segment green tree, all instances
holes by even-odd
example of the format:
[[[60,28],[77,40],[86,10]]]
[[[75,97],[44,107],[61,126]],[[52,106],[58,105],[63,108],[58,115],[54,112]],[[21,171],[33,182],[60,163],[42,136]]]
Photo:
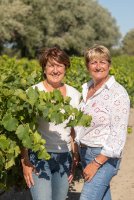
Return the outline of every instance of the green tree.
[[[8,27],[12,27],[6,29],[6,33],[10,35],[9,39],[3,36],[3,40],[0,38],[0,42],[2,49],[6,42],[11,43],[16,50],[21,52],[21,56],[34,57],[38,49],[45,46],[49,47],[55,45],[59,45],[69,53],[69,54],[82,55],[85,48],[90,46],[95,43],[100,43],[105,45],[110,48],[118,43],[120,36],[119,30],[116,24],[115,20],[107,10],[101,6],[99,4],[96,0],[57,0],[15,0],[3,0],[0,4],[0,8],[1,14],[0,18],[0,27],[5,30],[6,26],[5,24],[6,23],[1,23],[1,18],[3,19],[2,22],[5,22],[5,18],[6,19],[15,20],[15,26],[12,26],[12,21]],[[23,28],[16,28],[19,22]],[[16,4],[18,1],[18,5],[24,5],[17,8]],[[6,11],[3,14],[3,6]],[[8,20],[7,20],[7,24],[9,24]],[[7,12],[9,8],[9,13]],[[12,6],[14,3],[14,7]]]
[[[35,49],[41,44],[43,36],[43,34],[38,26],[37,20],[35,20],[36,18],[34,17],[33,8],[30,4],[25,4],[23,1],[19,0],[1,0],[0,3],[0,51],[2,55],[4,49],[10,49],[15,50],[15,53],[19,54],[21,56],[34,57],[35,55]]]
[[[122,43],[122,47],[123,53],[130,55],[134,55],[134,29],[130,30],[124,37]]]
[[[24,24],[23,22],[25,18],[29,15],[31,7],[24,4],[20,1],[19,0],[15,1],[5,0],[6,1],[2,0],[0,2],[0,47],[1,51],[5,46],[7,46],[12,43],[12,45],[15,45],[16,41],[16,39],[19,35],[23,36],[26,35]]]
[[[113,19],[110,13],[105,9],[100,6],[97,1],[89,0],[65,0],[67,1],[62,0],[56,1],[58,0],[46,1],[44,9],[43,7],[47,19],[48,19],[47,27],[45,27],[46,33],[45,31],[44,43],[47,46],[51,46],[55,44],[59,44],[63,48],[72,54],[82,54],[85,47],[90,46],[95,43],[100,43],[106,45],[110,47],[118,43],[118,38],[119,40],[120,35],[115,19]]]

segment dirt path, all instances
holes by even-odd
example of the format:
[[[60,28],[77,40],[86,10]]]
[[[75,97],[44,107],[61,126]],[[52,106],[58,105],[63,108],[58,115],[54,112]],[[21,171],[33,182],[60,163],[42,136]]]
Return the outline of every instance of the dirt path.
[[[132,134],[128,136],[126,145],[122,161],[120,168],[120,170],[117,176],[113,178],[111,186],[112,192],[112,194],[113,200],[134,200],[134,131],[133,134]]]
[[[133,132],[127,136],[127,140],[123,154],[123,156],[121,164],[120,169],[117,176],[114,177],[111,183],[112,199],[113,200],[134,200],[134,109],[131,109],[129,121],[129,126],[132,127]],[[82,179],[80,183],[76,182],[73,188],[74,190],[69,193],[69,197],[68,200],[78,200],[80,195],[80,193],[83,183]]]

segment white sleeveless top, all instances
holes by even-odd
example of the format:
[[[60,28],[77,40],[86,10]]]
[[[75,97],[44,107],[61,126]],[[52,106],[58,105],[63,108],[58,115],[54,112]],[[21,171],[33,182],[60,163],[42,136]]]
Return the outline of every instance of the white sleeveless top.
[[[65,129],[66,123],[64,123],[56,125],[55,124],[50,122],[46,122],[42,117],[41,119],[40,117],[39,122],[38,130],[42,136],[46,141],[46,142],[45,146],[48,152],[54,152],[58,153],[67,152],[71,150],[70,134],[71,128],[68,127],[66,128]],[[76,89],[69,85],[65,84],[66,90],[66,96],[67,96],[71,97],[70,105],[77,108],[78,107],[81,95],[80,94]],[[43,82],[41,82],[33,86],[33,88],[37,87],[40,91],[44,91],[47,92],[46,88],[44,86]]]

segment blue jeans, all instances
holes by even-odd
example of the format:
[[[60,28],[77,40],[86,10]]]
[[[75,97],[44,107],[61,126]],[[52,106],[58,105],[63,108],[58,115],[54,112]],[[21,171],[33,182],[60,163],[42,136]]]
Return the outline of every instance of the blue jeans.
[[[69,152],[65,152],[67,153],[50,153],[51,157],[50,160],[40,160],[38,159],[36,154],[35,153],[31,153],[29,154],[31,163],[35,166],[36,169],[39,174],[38,176],[33,173],[34,187],[33,185],[30,189],[32,196],[33,200],[65,200],[67,196],[69,185],[68,181],[68,177],[70,172],[72,160],[71,153]]]
[[[116,175],[118,171],[120,163],[120,159],[116,158],[110,158],[104,165],[99,168],[97,172],[93,178],[90,182],[87,181],[85,182],[81,193],[80,200],[111,200],[110,183],[112,177]],[[80,153],[82,165],[83,168],[85,168],[87,164],[89,164],[96,156],[100,154],[101,150],[101,148],[91,147],[81,147],[80,149]]]

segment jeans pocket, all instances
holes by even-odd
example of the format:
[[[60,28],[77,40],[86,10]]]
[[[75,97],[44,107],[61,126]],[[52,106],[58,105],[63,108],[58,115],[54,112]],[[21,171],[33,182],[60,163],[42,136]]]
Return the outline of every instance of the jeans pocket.
[[[111,158],[111,160],[110,158],[108,162],[114,167],[114,175],[117,175],[120,165],[121,159],[119,158]]]
[[[80,153],[81,161],[83,168],[85,168],[87,164],[88,164],[93,161],[95,157],[100,154],[101,150],[101,148],[91,147],[85,147],[87,148],[82,148],[80,149]]]

